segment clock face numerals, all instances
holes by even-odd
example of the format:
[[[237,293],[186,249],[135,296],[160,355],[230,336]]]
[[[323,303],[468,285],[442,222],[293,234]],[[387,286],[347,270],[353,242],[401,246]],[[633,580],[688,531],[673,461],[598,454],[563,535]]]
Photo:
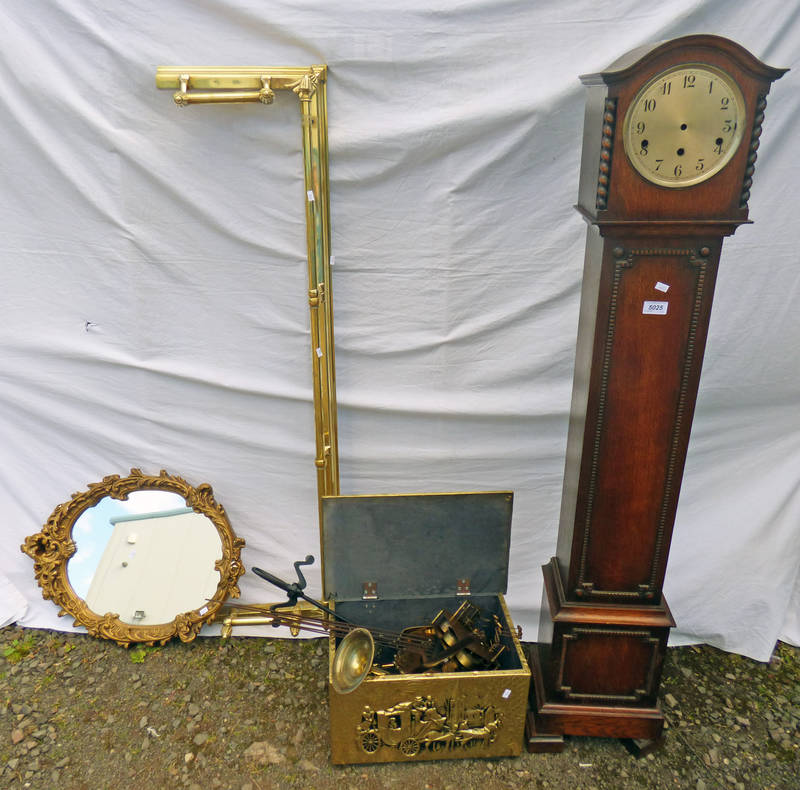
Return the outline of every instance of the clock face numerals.
[[[745,113],[744,99],[738,86],[728,74],[711,66],[699,64],[683,64],[660,73],[644,85],[631,104],[626,115],[623,130],[624,147],[631,164],[648,181],[661,186],[674,188],[691,186],[710,178],[725,166],[738,148],[742,138]]]

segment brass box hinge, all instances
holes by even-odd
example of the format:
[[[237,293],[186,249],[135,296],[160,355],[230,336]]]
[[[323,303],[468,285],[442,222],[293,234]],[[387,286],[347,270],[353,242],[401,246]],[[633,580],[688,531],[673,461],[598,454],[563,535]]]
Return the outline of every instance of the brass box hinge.
[[[374,600],[378,598],[377,587],[377,582],[372,581],[368,582],[362,582],[362,600]]]

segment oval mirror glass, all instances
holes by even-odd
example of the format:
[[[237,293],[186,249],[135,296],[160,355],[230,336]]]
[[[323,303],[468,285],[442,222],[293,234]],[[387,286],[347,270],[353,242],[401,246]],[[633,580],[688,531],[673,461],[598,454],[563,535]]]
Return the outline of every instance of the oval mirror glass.
[[[67,563],[67,576],[73,591],[96,613],[116,612],[122,622],[134,625],[170,623],[179,613],[202,608],[214,594],[221,578],[214,564],[222,558],[222,542],[211,520],[187,507],[181,495],[159,491],[134,491],[124,502],[107,497],[82,513],[73,526],[72,535],[77,550]]]

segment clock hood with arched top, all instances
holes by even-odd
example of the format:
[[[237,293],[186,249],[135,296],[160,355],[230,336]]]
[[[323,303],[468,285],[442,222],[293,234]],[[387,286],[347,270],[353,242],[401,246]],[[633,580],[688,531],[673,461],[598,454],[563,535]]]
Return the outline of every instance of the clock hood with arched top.
[[[582,77],[588,92],[584,125],[584,146],[581,167],[578,208],[587,220],[598,224],[604,234],[611,227],[627,226],[631,231],[650,232],[642,223],[672,223],[675,234],[731,235],[741,223],[748,222],[748,206],[770,85],[787,71],[769,67],[741,46],[726,38],[708,35],[690,35],[655,45],[636,48],[615,62],[605,71]],[[742,133],[736,137],[736,150],[711,177],[698,183],[664,185],[635,165],[625,145],[625,126],[631,109],[643,88],[663,74],[684,65],[720,70],[742,98],[736,120],[720,116],[719,136],[727,136],[723,131],[725,123],[741,124]],[[667,100],[677,102],[691,87],[675,90]],[[691,90],[697,99],[701,98],[699,91]],[[716,139],[709,137],[709,147]]]

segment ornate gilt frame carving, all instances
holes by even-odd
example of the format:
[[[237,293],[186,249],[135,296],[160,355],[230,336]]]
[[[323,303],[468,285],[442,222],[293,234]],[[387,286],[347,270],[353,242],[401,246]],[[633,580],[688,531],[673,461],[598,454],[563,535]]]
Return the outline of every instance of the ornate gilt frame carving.
[[[204,482],[195,488],[183,479],[161,470],[158,476],[146,475],[134,467],[128,476],[110,475],[88,486],[88,490],[74,493],[69,501],[57,506],[40,532],[26,538],[21,550],[33,559],[35,576],[45,598],[60,607],[59,616],[68,615],[73,617],[76,625],[84,625],[91,636],[111,639],[126,647],[133,643],[162,644],[177,635],[182,641],[191,641],[205,623],[211,621],[226,599],[239,597],[238,579],[245,572],[239,555],[246,542],[234,534],[224,509],[214,498],[212,487]],[[72,529],[79,516],[106,496],[125,501],[129,494],[141,490],[171,491],[183,497],[190,508],[208,518],[216,528],[222,544],[222,557],[214,565],[220,573],[220,581],[214,596],[198,609],[178,614],[172,622],[164,624],[138,625],[123,623],[115,613],[96,614],[74,591],[67,577],[67,561],[76,553],[76,545],[72,538]]]

